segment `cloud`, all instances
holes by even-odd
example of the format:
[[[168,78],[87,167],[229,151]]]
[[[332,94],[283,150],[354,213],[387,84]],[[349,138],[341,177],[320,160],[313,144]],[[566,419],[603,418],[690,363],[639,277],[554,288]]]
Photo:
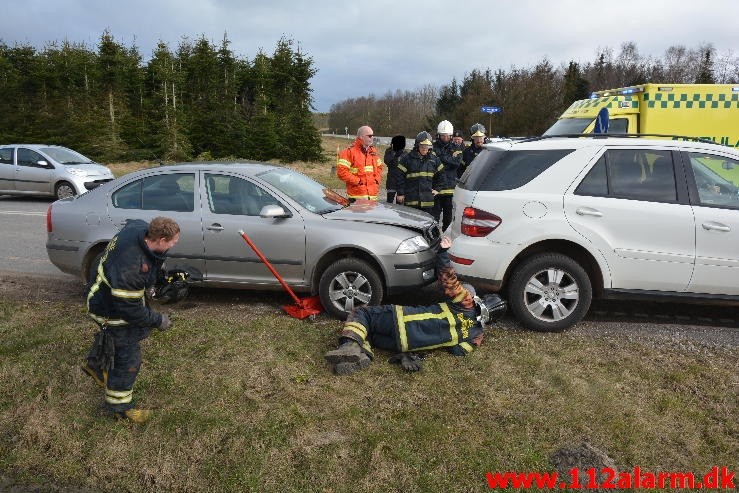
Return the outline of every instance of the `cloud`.
[[[8,44],[30,44],[41,48],[47,42],[66,40],[96,46],[103,31],[107,28],[116,40],[128,46],[135,44],[147,60],[160,39],[175,48],[184,36],[192,40],[204,36],[218,45],[226,33],[237,56],[253,58],[260,48],[270,54],[282,35],[299,43],[300,49],[312,57],[319,72],[312,82],[317,109],[324,111],[342,99],[370,94],[382,95],[389,90],[412,90],[429,84],[440,85],[462,76],[475,68],[508,69],[514,67],[530,67],[547,57],[555,67],[573,60],[584,63],[594,60],[599,49],[610,48],[617,54],[622,43],[633,41],[642,55],[660,58],[671,45],[683,45],[691,49],[711,42],[720,53],[736,47],[735,0],[708,0],[698,4],[692,2],[621,0],[616,3],[599,0],[498,0],[471,4],[432,0],[423,3],[380,0],[372,2],[268,0],[202,0],[198,2],[126,0],[99,2],[91,0],[12,0],[6,3],[1,40]]]

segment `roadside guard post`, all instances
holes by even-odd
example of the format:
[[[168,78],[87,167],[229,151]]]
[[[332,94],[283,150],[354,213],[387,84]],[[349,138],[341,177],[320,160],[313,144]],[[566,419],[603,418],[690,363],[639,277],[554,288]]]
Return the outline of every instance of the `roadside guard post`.
[[[255,253],[271,272],[295,302],[295,304],[282,306],[282,308],[286,313],[295,318],[303,319],[323,312],[323,307],[318,296],[313,296],[302,299],[298,298],[292,290],[270,263],[242,229],[238,232]]]

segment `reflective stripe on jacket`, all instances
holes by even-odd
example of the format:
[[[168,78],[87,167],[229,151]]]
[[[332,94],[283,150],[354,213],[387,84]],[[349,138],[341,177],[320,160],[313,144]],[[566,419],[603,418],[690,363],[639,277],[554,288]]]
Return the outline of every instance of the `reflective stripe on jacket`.
[[[370,146],[365,152],[360,138],[356,138],[352,146],[345,149],[339,154],[337,162],[337,176],[346,183],[346,192],[349,198],[377,200],[382,172],[383,162],[374,146]]]

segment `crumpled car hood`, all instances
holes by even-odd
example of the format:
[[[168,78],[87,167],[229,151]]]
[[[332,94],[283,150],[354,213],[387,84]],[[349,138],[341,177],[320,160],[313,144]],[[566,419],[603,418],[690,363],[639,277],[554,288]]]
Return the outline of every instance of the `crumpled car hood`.
[[[430,215],[418,210],[403,206],[372,201],[357,201],[347,207],[337,211],[324,214],[323,217],[329,220],[346,221],[353,221],[391,225],[405,227],[416,230],[425,229],[432,225],[434,221]]]

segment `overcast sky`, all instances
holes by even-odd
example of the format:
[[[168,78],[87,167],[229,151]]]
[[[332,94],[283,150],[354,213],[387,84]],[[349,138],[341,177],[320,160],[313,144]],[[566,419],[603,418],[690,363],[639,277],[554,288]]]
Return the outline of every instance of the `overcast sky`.
[[[183,35],[193,40],[203,36],[218,45],[226,32],[238,57],[252,59],[260,47],[270,55],[282,35],[299,42],[300,49],[312,57],[318,72],[312,81],[315,108],[327,112],[332,104],[347,98],[372,94],[379,96],[392,89],[414,90],[427,84],[440,86],[477,68],[531,67],[546,56],[555,67],[572,60],[584,63],[593,61],[599,48],[612,48],[616,55],[623,42],[634,41],[642,55],[661,58],[668,46],[682,45],[692,50],[710,42],[720,55],[739,51],[738,0],[677,1],[673,0],[495,0],[471,2],[439,1],[412,2],[377,0],[338,1],[332,0],[191,0],[4,0],[0,40],[9,45],[31,44],[40,48],[51,41],[83,42],[93,48],[106,28],[117,41],[127,46],[135,43],[146,60],[160,39],[175,50]]]

